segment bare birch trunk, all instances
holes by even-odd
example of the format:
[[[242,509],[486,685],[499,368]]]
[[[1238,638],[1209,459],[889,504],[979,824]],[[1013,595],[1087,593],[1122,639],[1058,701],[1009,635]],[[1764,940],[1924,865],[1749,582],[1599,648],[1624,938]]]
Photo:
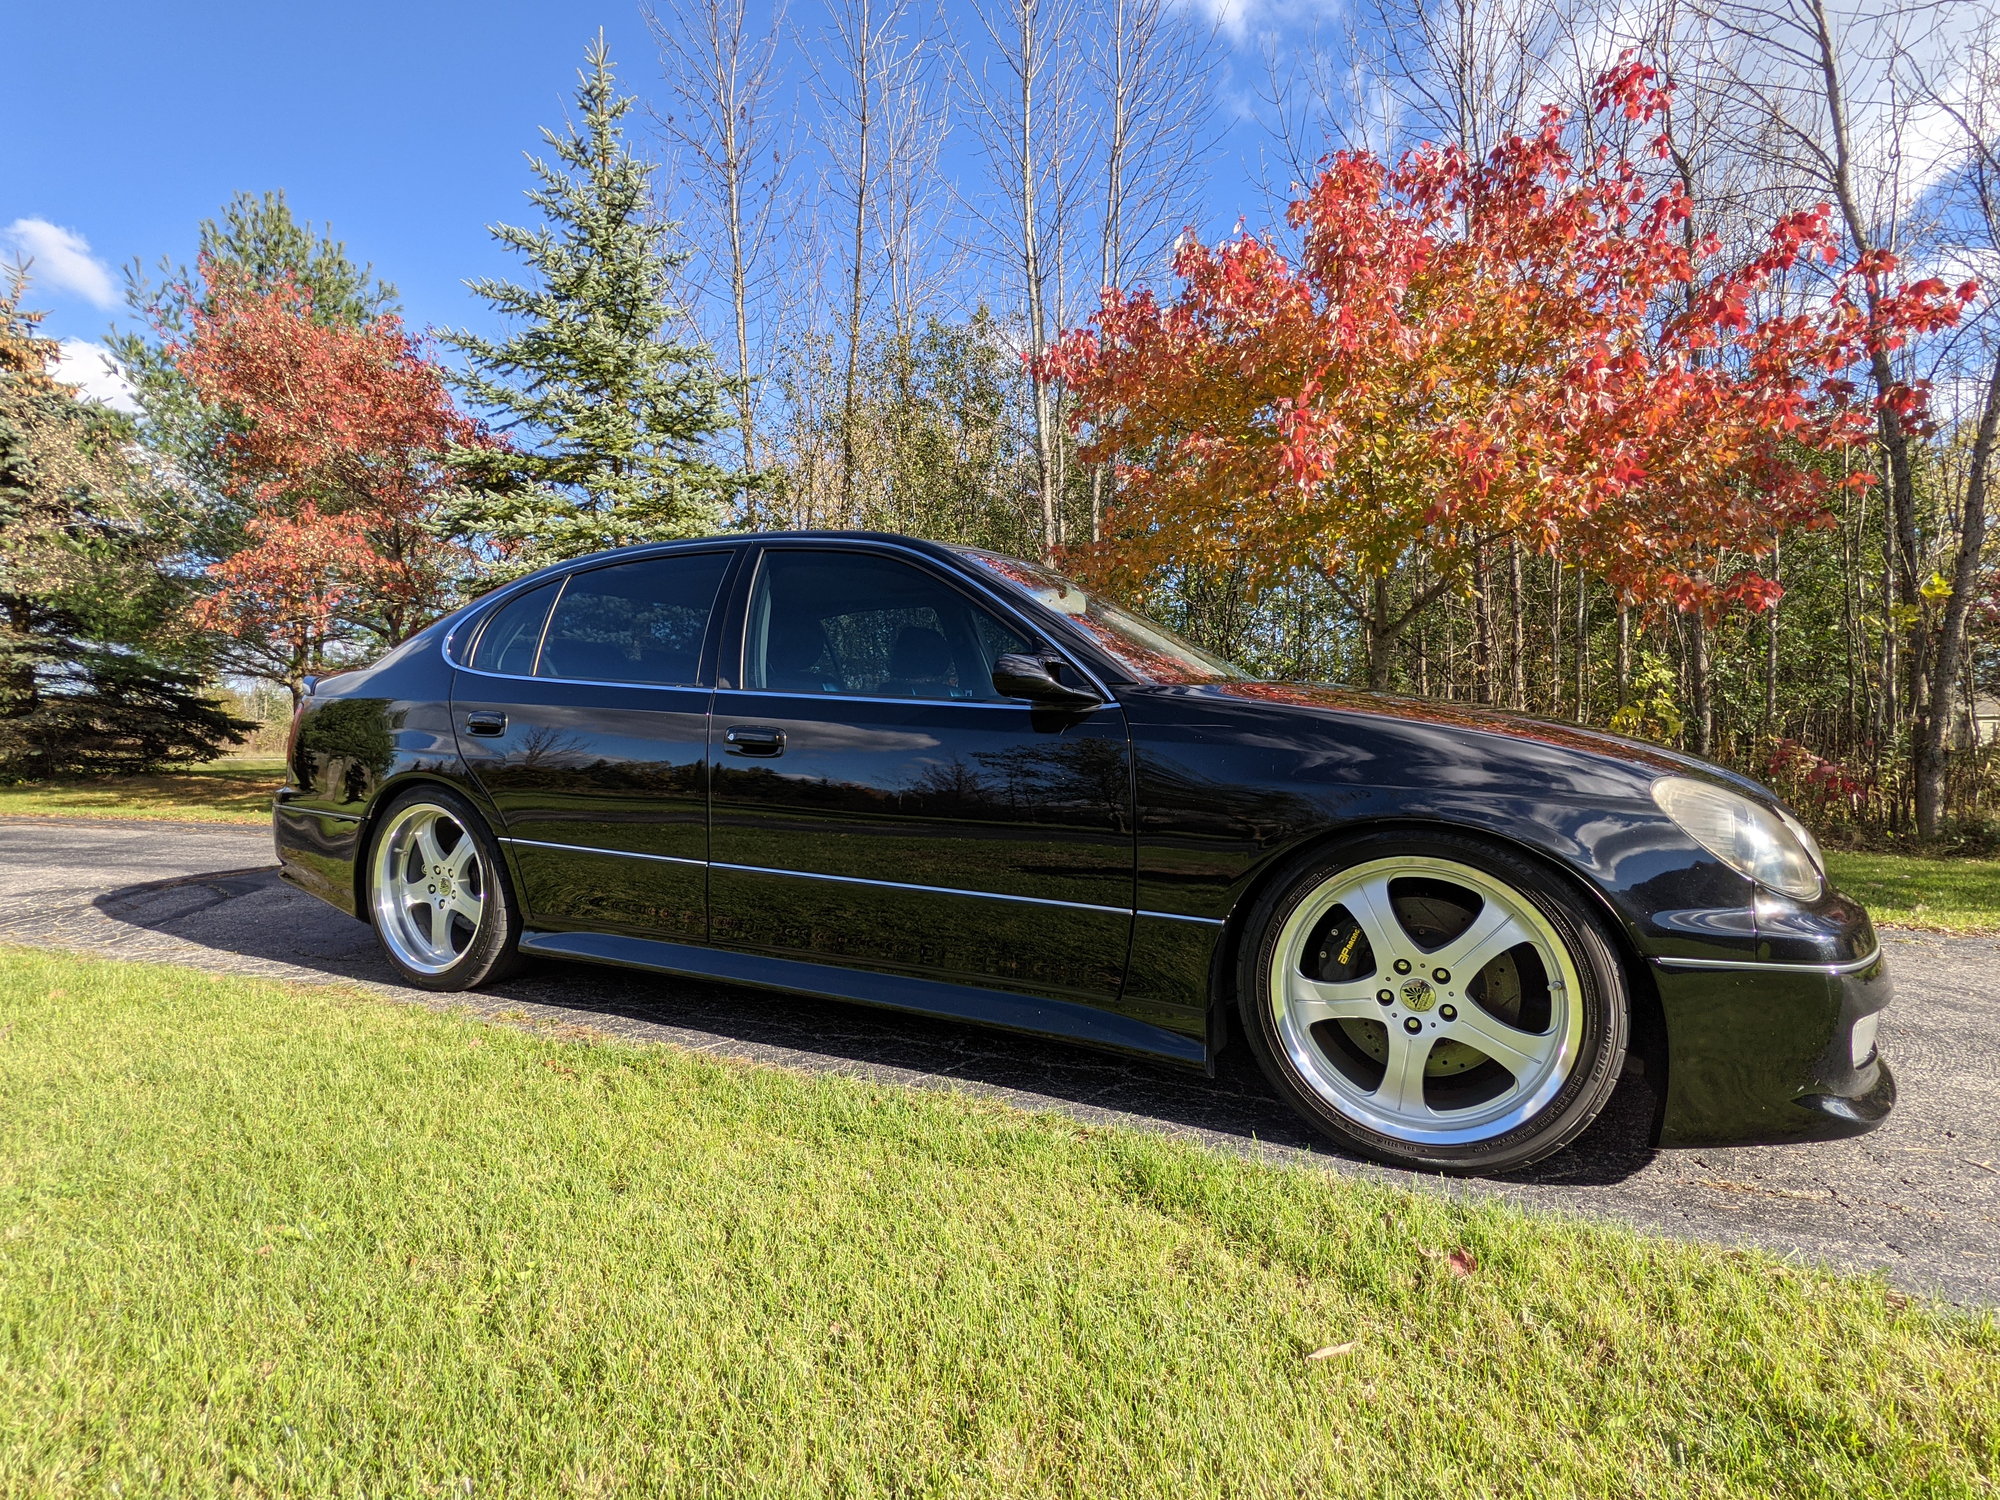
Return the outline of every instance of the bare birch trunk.
[[[1492,612],[1491,581],[1486,567],[1484,551],[1482,547],[1474,550],[1473,573],[1474,594],[1473,693],[1475,700],[1485,705],[1493,703],[1495,694],[1494,645]]]
[[[840,422],[840,476],[839,503],[843,524],[852,524],[855,517],[856,394],[865,306],[865,276],[875,140],[876,68],[874,0],[852,0],[849,55],[844,61],[852,81],[852,136],[854,155],[851,177],[851,228],[845,314],[845,343]]]
[[[1057,489],[1052,443],[1054,436],[1049,383],[1038,366],[1048,340],[1038,195],[1039,143],[1036,138],[1036,89],[1042,65],[1041,40],[1037,31],[1039,0],[1016,0],[1019,32],[1019,193],[1023,271],[1027,299],[1029,371],[1033,419],[1033,438],[1045,560],[1053,557],[1058,544]]]
[[[1951,578],[1951,593],[1944,603],[1928,691],[1929,713],[1921,720],[1916,739],[1915,808],[1918,833],[1927,840],[1936,838],[1943,809],[1948,738],[1951,719],[1951,682],[1965,643],[1968,617],[1979,588],[1982,546],[1986,533],[1987,489],[1992,474],[1996,445],[2000,445],[2000,353],[1995,353],[1980,420],[1973,442],[1957,530],[1959,541]]]
[[[1518,540],[1509,540],[1509,611],[1510,615],[1509,666],[1509,704],[1516,710],[1525,710],[1527,705],[1526,645],[1522,550]]]
[[[739,431],[746,514],[758,463],[756,364],[752,351],[752,304],[763,282],[770,223],[781,163],[763,183],[755,182],[756,162],[771,138],[767,93],[774,80],[778,22],[761,40],[749,35],[747,0],[683,0],[667,13],[649,2],[643,12],[657,45],[668,88],[680,107],[660,120],[668,139],[695,160],[699,201],[720,228],[724,249],[722,269],[734,355],[732,402]]]

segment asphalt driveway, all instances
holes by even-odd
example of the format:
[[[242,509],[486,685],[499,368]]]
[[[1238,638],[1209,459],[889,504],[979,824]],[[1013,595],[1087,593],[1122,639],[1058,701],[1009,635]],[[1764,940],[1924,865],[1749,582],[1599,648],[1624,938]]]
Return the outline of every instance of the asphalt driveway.
[[[1821,1145],[1657,1152],[1643,1142],[1652,1104],[1643,1080],[1628,1080],[1600,1123],[1570,1152],[1500,1183],[1456,1184],[1384,1171],[1323,1149],[1249,1075],[1213,1082],[1173,1070],[946,1023],[822,1001],[582,966],[547,964],[472,1000],[480,1009],[555,1016],[636,1041],[671,1043],[722,1056],[993,1095],[1030,1107],[1193,1138],[1223,1149],[1259,1152],[1441,1192],[1495,1193],[1532,1208],[1602,1216],[1678,1237],[1760,1247],[1855,1269],[1882,1269],[1897,1285],[1967,1303],[2000,1305],[2000,940],[1885,933],[1899,991],[1880,1040],[1898,1075],[1902,1103],[1883,1129],[1855,1140]],[[282,979],[355,982],[426,1004],[438,998],[394,984],[368,929],[276,880],[268,831],[236,826],[0,819],[0,939]]]

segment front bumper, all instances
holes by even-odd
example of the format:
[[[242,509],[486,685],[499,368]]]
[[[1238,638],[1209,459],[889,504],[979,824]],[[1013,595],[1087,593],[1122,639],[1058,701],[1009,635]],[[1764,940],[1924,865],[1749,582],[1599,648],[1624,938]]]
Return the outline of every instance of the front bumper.
[[[1883,1059],[1872,1050],[1857,1063],[1852,1054],[1855,1025],[1888,1005],[1894,992],[1887,961],[1879,950],[1864,960],[1840,964],[1748,963],[1701,967],[1656,960],[1651,967],[1667,1032],[1667,1085],[1658,1136],[1662,1146],[1759,1144],[1831,1139],[1863,1133],[1881,1123],[1896,1101],[1894,1078]]]

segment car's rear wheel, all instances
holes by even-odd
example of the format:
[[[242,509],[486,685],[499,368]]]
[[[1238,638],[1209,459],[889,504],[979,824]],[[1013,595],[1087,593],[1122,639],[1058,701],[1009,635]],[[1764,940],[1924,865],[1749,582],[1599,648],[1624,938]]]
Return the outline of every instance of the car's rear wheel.
[[[496,845],[482,819],[464,799],[440,787],[421,787],[399,796],[381,815],[372,843],[369,865],[369,906],[377,937],[386,956],[409,984],[440,991],[466,990],[503,977],[518,967],[519,916]]]
[[[1370,835],[1321,852],[1268,893],[1253,912],[1238,981],[1246,1032],[1267,1076],[1294,1107],[1341,1145],[1379,1160],[1428,1171],[1493,1172],[1527,1165],[1566,1146],[1592,1122],[1615,1089],[1626,1051],[1629,1005],[1615,945],[1598,917],[1563,883],[1530,859],[1476,839],[1438,835]]]

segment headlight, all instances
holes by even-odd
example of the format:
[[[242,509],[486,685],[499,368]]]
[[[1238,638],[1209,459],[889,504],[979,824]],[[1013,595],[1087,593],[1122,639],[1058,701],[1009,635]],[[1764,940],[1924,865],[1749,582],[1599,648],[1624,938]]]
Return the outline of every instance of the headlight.
[[[1781,808],[1776,810],[1778,816],[1804,847],[1814,867],[1823,874],[1825,870],[1824,855],[1814,835],[1790,813]]]
[[[1820,896],[1823,886],[1818,859],[1804,830],[1782,815],[1736,793],[1705,782],[1671,776],[1653,783],[1652,795],[1662,811],[1699,844],[1746,878],[1795,899],[1810,900]]]

